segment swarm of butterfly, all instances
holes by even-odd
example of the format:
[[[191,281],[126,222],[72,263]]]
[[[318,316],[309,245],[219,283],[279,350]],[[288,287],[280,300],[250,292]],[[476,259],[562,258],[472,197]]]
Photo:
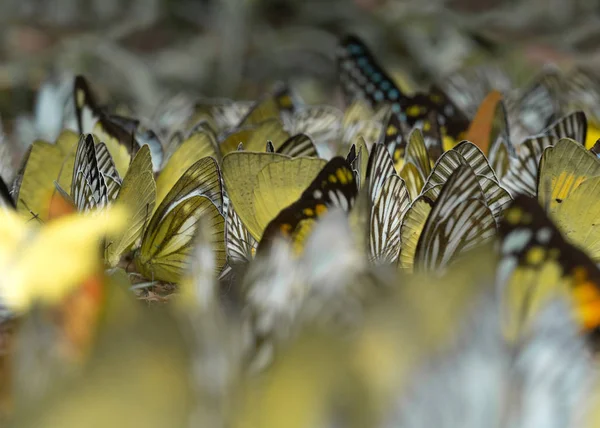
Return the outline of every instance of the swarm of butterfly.
[[[3,350],[6,379],[0,386],[0,411],[13,426],[155,426],[366,427],[597,426],[595,353],[600,327],[600,150],[599,83],[583,71],[542,70],[529,87],[501,92],[492,89],[502,80],[484,70],[458,72],[426,91],[407,95],[393,81],[358,37],[341,38],[337,54],[339,82],[347,103],[344,108],[305,105],[286,84],[278,84],[258,102],[201,100],[193,108],[169,111],[166,105],[152,118],[124,117],[100,106],[86,78],[76,76],[63,129],[55,142],[36,140],[29,147],[14,180],[0,183],[0,293],[4,325],[15,325],[14,339]]]

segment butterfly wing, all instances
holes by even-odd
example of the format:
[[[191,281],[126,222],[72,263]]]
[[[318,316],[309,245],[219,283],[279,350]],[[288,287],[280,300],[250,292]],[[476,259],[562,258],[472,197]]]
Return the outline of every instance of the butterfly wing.
[[[283,154],[292,157],[318,157],[317,149],[311,138],[305,134],[296,134],[285,141],[277,151],[277,153]]]
[[[211,242],[216,261],[215,265],[216,273],[220,272],[225,263],[224,219],[220,212],[223,202],[220,174],[215,160],[209,157],[198,161],[185,172],[162,201],[154,213],[144,233],[140,250],[136,255],[136,265],[142,274],[150,278],[173,282],[178,281],[187,270],[195,233],[201,217],[212,231]]]
[[[120,260],[122,254],[135,243],[142,233],[144,226],[148,223],[153,212],[156,198],[156,187],[152,170],[152,161],[149,146],[143,146],[136,154],[124,179],[116,200],[116,204],[122,204],[128,209],[127,226],[123,233],[107,239],[105,250],[105,258],[110,266],[116,266]]]
[[[562,235],[535,199],[519,195],[507,211],[499,229],[501,244],[501,260],[498,266],[497,281],[502,290],[505,330],[509,337],[515,337],[520,334],[532,316],[552,298],[563,297],[574,304],[574,311],[585,330],[590,332],[600,325],[600,272],[594,262],[580,249],[569,243]]]
[[[356,182],[351,167],[343,157],[333,157],[322,169],[302,194],[298,200],[282,210],[266,227],[258,248],[257,252],[265,251],[272,243],[276,237],[282,235],[286,238],[291,240],[296,251],[301,252],[306,238],[312,230],[316,221],[332,207],[337,207],[346,212],[350,211],[357,194]]]
[[[418,242],[415,255],[415,268],[419,270],[434,271],[442,269],[458,259],[464,253],[486,242],[493,237],[496,230],[496,223],[491,211],[487,206],[477,176],[468,165],[461,165],[449,178],[443,187],[426,221]]]
[[[400,227],[405,214],[410,204],[410,197],[404,181],[395,174],[388,177],[382,186],[380,193],[371,210],[370,223],[370,237],[369,244],[371,261],[377,264],[390,264],[396,262],[399,253],[401,241],[400,231]]]
[[[71,196],[78,210],[83,211],[106,206],[108,202],[108,191],[105,180],[98,167],[95,146],[92,134],[83,135],[80,139],[75,157],[75,162],[73,172],[73,178],[71,186]]]
[[[195,163],[199,160],[206,157],[211,157],[218,161],[219,155],[217,143],[213,135],[208,132],[199,131],[192,134],[179,145],[167,160],[156,181],[157,193],[157,203],[160,203],[173,186],[191,165]]]

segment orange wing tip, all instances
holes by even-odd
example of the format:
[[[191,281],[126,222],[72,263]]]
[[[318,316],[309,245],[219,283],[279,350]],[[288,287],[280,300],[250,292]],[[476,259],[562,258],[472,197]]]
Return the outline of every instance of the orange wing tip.
[[[502,99],[502,95],[498,90],[494,90],[489,93],[479,106],[478,110],[465,135],[464,139],[470,141],[476,145],[487,155],[489,151],[490,141],[490,134],[496,111],[497,105]]]

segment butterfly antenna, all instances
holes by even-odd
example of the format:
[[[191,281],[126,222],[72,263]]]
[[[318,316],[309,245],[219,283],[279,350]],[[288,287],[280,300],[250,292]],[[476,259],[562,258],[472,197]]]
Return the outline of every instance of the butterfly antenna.
[[[28,222],[35,219],[40,223],[44,223],[39,216],[39,214],[34,213],[28,206],[24,200],[22,199],[20,199],[20,201],[26,208],[30,213],[32,216],[28,221]]]

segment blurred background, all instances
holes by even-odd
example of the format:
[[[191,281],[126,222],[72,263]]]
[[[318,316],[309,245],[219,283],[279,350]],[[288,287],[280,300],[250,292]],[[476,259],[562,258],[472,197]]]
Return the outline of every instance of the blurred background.
[[[140,114],[149,115],[164,101],[179,93],[186,97],[211,96],[246,99],[254,98],[277,80],[289,81],[307,103],[336,103],[334,53],[337,36],[349,32],[360,34],[383,63],[407,89],[441,78],[466,65],[486,64],[504,66],[514,79],[526,79],[531,69],[549,62],[567,66],[584,64],[592,68],[600,63],[600,52],[596,48],[600,39],[600,2],[595,0],[208,0],[4,0],[0,4],[0,110],[7,132],[14,128],[14,121],[19,115],[34,110],[34,93],[43,81],[53,78],[57,82],[74,72],[86,74],[102,101],[123,102]]]

